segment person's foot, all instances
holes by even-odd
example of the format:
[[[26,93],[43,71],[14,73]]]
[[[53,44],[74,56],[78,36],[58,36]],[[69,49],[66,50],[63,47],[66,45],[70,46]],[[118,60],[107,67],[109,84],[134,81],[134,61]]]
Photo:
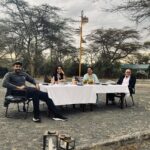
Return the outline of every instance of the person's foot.
[[[40,123],[41,121],[41,119],[39,118],[33,118],[32,120],[35,122]]]
[[[52,119],[56,121],[67,121],[67,118],[61,115],[57,115],[52,118]]]

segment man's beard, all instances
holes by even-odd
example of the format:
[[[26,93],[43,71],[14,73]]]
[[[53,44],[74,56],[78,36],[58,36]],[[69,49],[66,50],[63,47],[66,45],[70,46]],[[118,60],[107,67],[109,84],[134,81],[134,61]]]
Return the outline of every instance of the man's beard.
[[[21,69],[15,69],[16,74],[17,73],[20,73],[21,71]]]

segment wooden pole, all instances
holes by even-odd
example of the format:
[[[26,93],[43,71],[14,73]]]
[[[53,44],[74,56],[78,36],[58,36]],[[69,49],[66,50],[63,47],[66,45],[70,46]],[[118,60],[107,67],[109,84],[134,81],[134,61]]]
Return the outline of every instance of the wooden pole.
[[[82,66],[81,68],[82,62],[82,52],[83,54],[82,49],[82,32],[83,18],[83,9],[81,12],[81,21],[80,34],[80,46],[79,59],[79,77],[81,76],[81,72]]]

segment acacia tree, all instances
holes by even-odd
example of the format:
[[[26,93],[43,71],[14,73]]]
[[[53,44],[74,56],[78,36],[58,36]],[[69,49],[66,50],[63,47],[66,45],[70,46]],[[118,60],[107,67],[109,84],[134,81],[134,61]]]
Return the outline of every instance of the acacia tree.
[[[4,8],[4,12],[7,16],[8,17],[3,19],[2,18],[1,23],[7,25],[9,30],[8,31],[8,36],[12,35],[16,40],[14,40],[14,43],[15,47],[11,49],[13,52],[17,50],[18,53],[18,50],[20,55],[15,55],[19,58],[22,57],[26,63],[27,67],[29,67],[29,70],[32,75],[35,75],[38,70],[37,70],[40,64],[41,65],[43,58],[43,51],[49,49],[51,50],[51,58],[58,58],[59,56],[57,53],[57,48],[62,43],[66,42],[66,49],[71,46],[71,42],[67,39],[72,36],[66,32],[65,29],[69,29],[67,27],[66,21],[58,14],[60,10],[60,9],[56,7],[52,7],[48,5],[45,5],[33,7],[29,6],[25,1],[21,0],[3,0],[5,1],[1,2],[1,6]],[[63,51],[59,50],[61,54],[68,53],[64,49]],[[17,43],[19,41],[20,45],[18,47]],[[11,45],[8,42],[7,45]],[[63,35],[63,38],[60,37]]]
[[[8,48],[6,44],[6,41],[9,41],[5,39],[7,39],[7,27],[3,26],[5,25],[0,24],[0,59],[4,58],[8,53],[9,53]]]
[[[112,77],[116,71],[116,67],[118,70],[119,66],[119,63],[118,63],[121,59],[125,58],[130,54],[134,53],[135,52],[141,47],[138,41],[139,37],[139,36],[138,32],[132,29],[127,28],[119,29],[106,29],[100,28],[102,29],[97,29],[93,31],[92,32],[92,33],[87,36],[87,38],[92,46],[91,53],[93,52],[96,57],[95,58],[96,61],[94,65],[95,71],[99,76],[104,77]]]
[[[148,0],[126,0],[128,1],[123,1],[123,3],[117,6],[115,6],[110,10],[112,11],[116,11],[114,12],[119,11],[126,12],[128,13],[128,17],[130,17],[130,19],[137,22],[138,23],[145,22],[145,26],[146,28],[150,28],[149,22],[150,18],[150,1]]]
[[[132,29],[126,28],[123,29],[100,29],[94,30],[91,34],[87,36],[87,38],[94,46],[96,52],[97,50],[97,57],[103,62],[110,63],[114,63],[114,62],[123,58],[124,58],[130,54],[131,54],[136,51],[139,47],[140,49],[140,45],[138,41],[139,37],[139,35],[137,31]]]
[[[143,47],[146,49],[150,50],[150,41],[146,41],[146,43],[145,41]]]
[[[87,46],[89,47],[85,49],[84,52],[85,53],[87,62],[89,62],[89,63],[92,67],[94,63],[98,61],[98,59],[97,55],[99,51],[99,50],[96,44],[92,43],[91,43]]]

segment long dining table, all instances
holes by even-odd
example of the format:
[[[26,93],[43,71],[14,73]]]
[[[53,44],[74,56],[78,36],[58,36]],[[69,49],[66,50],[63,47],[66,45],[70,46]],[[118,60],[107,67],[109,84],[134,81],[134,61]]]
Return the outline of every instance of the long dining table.
[[[128,86],[124,85],[110,85],[112,84],[102,85],[103,84],[95,85],[96,84],[91,85],[87,84],[83,85],[63,84],[50,84],[44,85],[46,84],[40,84],[40,90],[44,92],[47,92],[49,97],[50,98],[52,99],[55,105],[62,105],[79,104],[95,104],[96,102],[96,94],[103,93],[120,93],[129,94],[129,91]]]

